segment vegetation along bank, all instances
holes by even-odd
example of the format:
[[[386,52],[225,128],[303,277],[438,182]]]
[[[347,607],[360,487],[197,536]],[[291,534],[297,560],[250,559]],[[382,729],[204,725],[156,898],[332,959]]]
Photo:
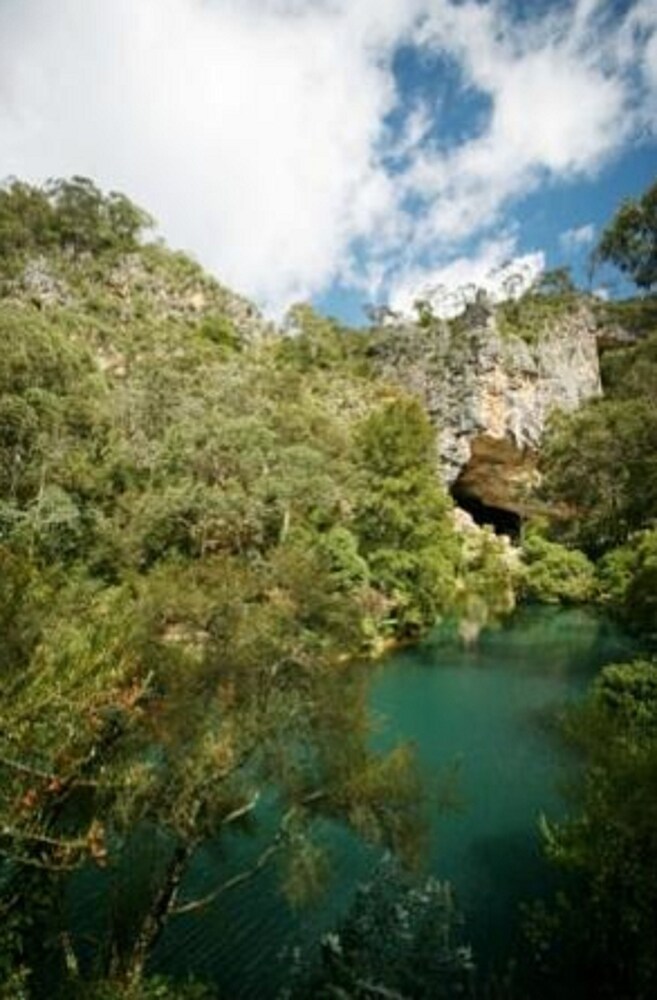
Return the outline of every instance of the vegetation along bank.
[[[563,273],[548,275],[520,296],[497,305],[478,294],[450,321],[420,302],[414,321],[388,314],[354,331],[299,304],[281,332],[187,257],[147,238],[153,221],[121,194],[104,195],[88,180],[76,178],[39,188],[11,181],[0,192],[0,805],[0,996],[130,998],[212,996],[212,987],[159,980],[148,961],[167,926],[276,865],[283,890],[299,904],[320,888],[326,864],[313,836],[317,818],[338,820],[412,865],[420,852],[415,830],[418,777],[411,749],[373,750],[362,672],[352,666],[391,643],[419,638],[439,620],[454,621],[466,643],[510,613],[517,601],[596,602],[642,637],[643,657],[605,669],[563,725],[582,758],[569,821],[542,829],[547,856],[569,875],[565,891],[530,914],[532,996],[549,996],[575,980],[599,997],[649,997],[657,985],[654,939],[657,913],[657,674],[652,653],[657,625],[657,307],[654,300],[657,187],[619,211],[600,241],[598,255],[624,269],[640,290],[635,298],[607,303],[574,288]],[[109,925],[91,950],[73,937],[65,900],[72,873],[81,868],[111,869],[143,833],[162,839],[162,865],[148,895],[125,924]],[[276,789],[281,821],[255,864],[191,901],[179,889],[201,845],[231,830],[247,828],[264,789]],[[368,997],[387,988],[356,975],[349,995]],[[445,907],[444,892],[435,888],[429,904]]]

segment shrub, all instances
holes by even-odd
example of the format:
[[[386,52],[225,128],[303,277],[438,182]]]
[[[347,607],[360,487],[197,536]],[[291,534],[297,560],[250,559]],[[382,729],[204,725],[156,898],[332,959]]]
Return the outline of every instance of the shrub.
[[[535,529],[530,529],[524,535],[522,549],[522,567],[520,576],[521,592],[525,598],[544,603],[575,603],[590,600],[595,593],[595,573],[594,566],[582,552],[570,549],[560,544],[548,540]]]

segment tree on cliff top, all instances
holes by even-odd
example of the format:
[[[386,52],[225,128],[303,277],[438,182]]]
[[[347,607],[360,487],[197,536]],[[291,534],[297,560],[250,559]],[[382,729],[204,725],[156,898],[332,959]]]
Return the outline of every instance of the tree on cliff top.
[[[623,202],[612,219],[603,232],[594,256],[594,262],[603,261],[612,263],[629,276],[640,289],[650,290],[657,282],[657,181],[638,199],[629,199]]]
[[[115,192],[105,194],[88,178],[76,176],[70,179],[51,180],[43,187],[38,187],[13,179],[0,187],[0,255],[6,263],[27,256],[59,249],[75,254],[84,253],[101,254],[109,251],[128,252],[137,247],[144,232],[152,228],[154,223],[151,217],[122,194]]]

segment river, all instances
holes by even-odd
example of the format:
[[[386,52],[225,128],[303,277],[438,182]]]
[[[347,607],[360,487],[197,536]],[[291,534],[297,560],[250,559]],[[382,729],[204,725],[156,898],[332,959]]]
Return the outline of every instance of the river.
[[[523,609],[501,628],[484,633],[475,647],[465,650],[456,638],[438,629],[419,645],[399,650],[372,668],[370,702],[377,724],[372,738],[377,748],[388,749],[400,741],[412,741],[428,787],[444,784],[445,775],[454,777],[458,808],[445,811],[435,797],[425,869],[452,884],[480,970],[500,966],[512,942],[519,904],[547,891],[549,874],[540,856],[536,821],[542,811],[552,818],[564,815],[558,785],[570,765],[554,727],[563,706],[580,697],[591,679],[604,664],[632,656],[632,644],[611,623],[591,610]],[[317,904],[298,911],[288,906],[280,896],[276,872],[267,870],[241,889],[225,895],[202,914],[172,920],[156,949],[152,970],[177,976],[189,974],[215,982],[222,997],[274,998],[285,980],[292,947],[311,953],[322,933],[334,927],[347,910],[358,882],[366,879],[376,863],[378,854],[339,824],[325,822],[319,832],[330,852],[332,880]],[[200,894],[250,863],[262,847],[258,836],[230,835],[200,851],[182,891],[185,896]],[[129,876],[121,892],[139,891],[139,875],[128,865]],[[88,911],[90,900],[82,882],[77,881],[77,904]],[[261,821],[266,826],[271,804],[263,802]]]

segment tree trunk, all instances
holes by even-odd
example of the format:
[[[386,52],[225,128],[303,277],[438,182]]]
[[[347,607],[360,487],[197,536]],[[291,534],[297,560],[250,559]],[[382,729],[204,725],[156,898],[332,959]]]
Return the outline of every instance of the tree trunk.
[[[169,916],[175,905],[179,888],[195,846],[193,842],[179,844],[174,851],[162,884],[145,918],[131,954],[127,972],[127,981],[131,984],[136,984],[141,980],[149,957],[167,922]]]

